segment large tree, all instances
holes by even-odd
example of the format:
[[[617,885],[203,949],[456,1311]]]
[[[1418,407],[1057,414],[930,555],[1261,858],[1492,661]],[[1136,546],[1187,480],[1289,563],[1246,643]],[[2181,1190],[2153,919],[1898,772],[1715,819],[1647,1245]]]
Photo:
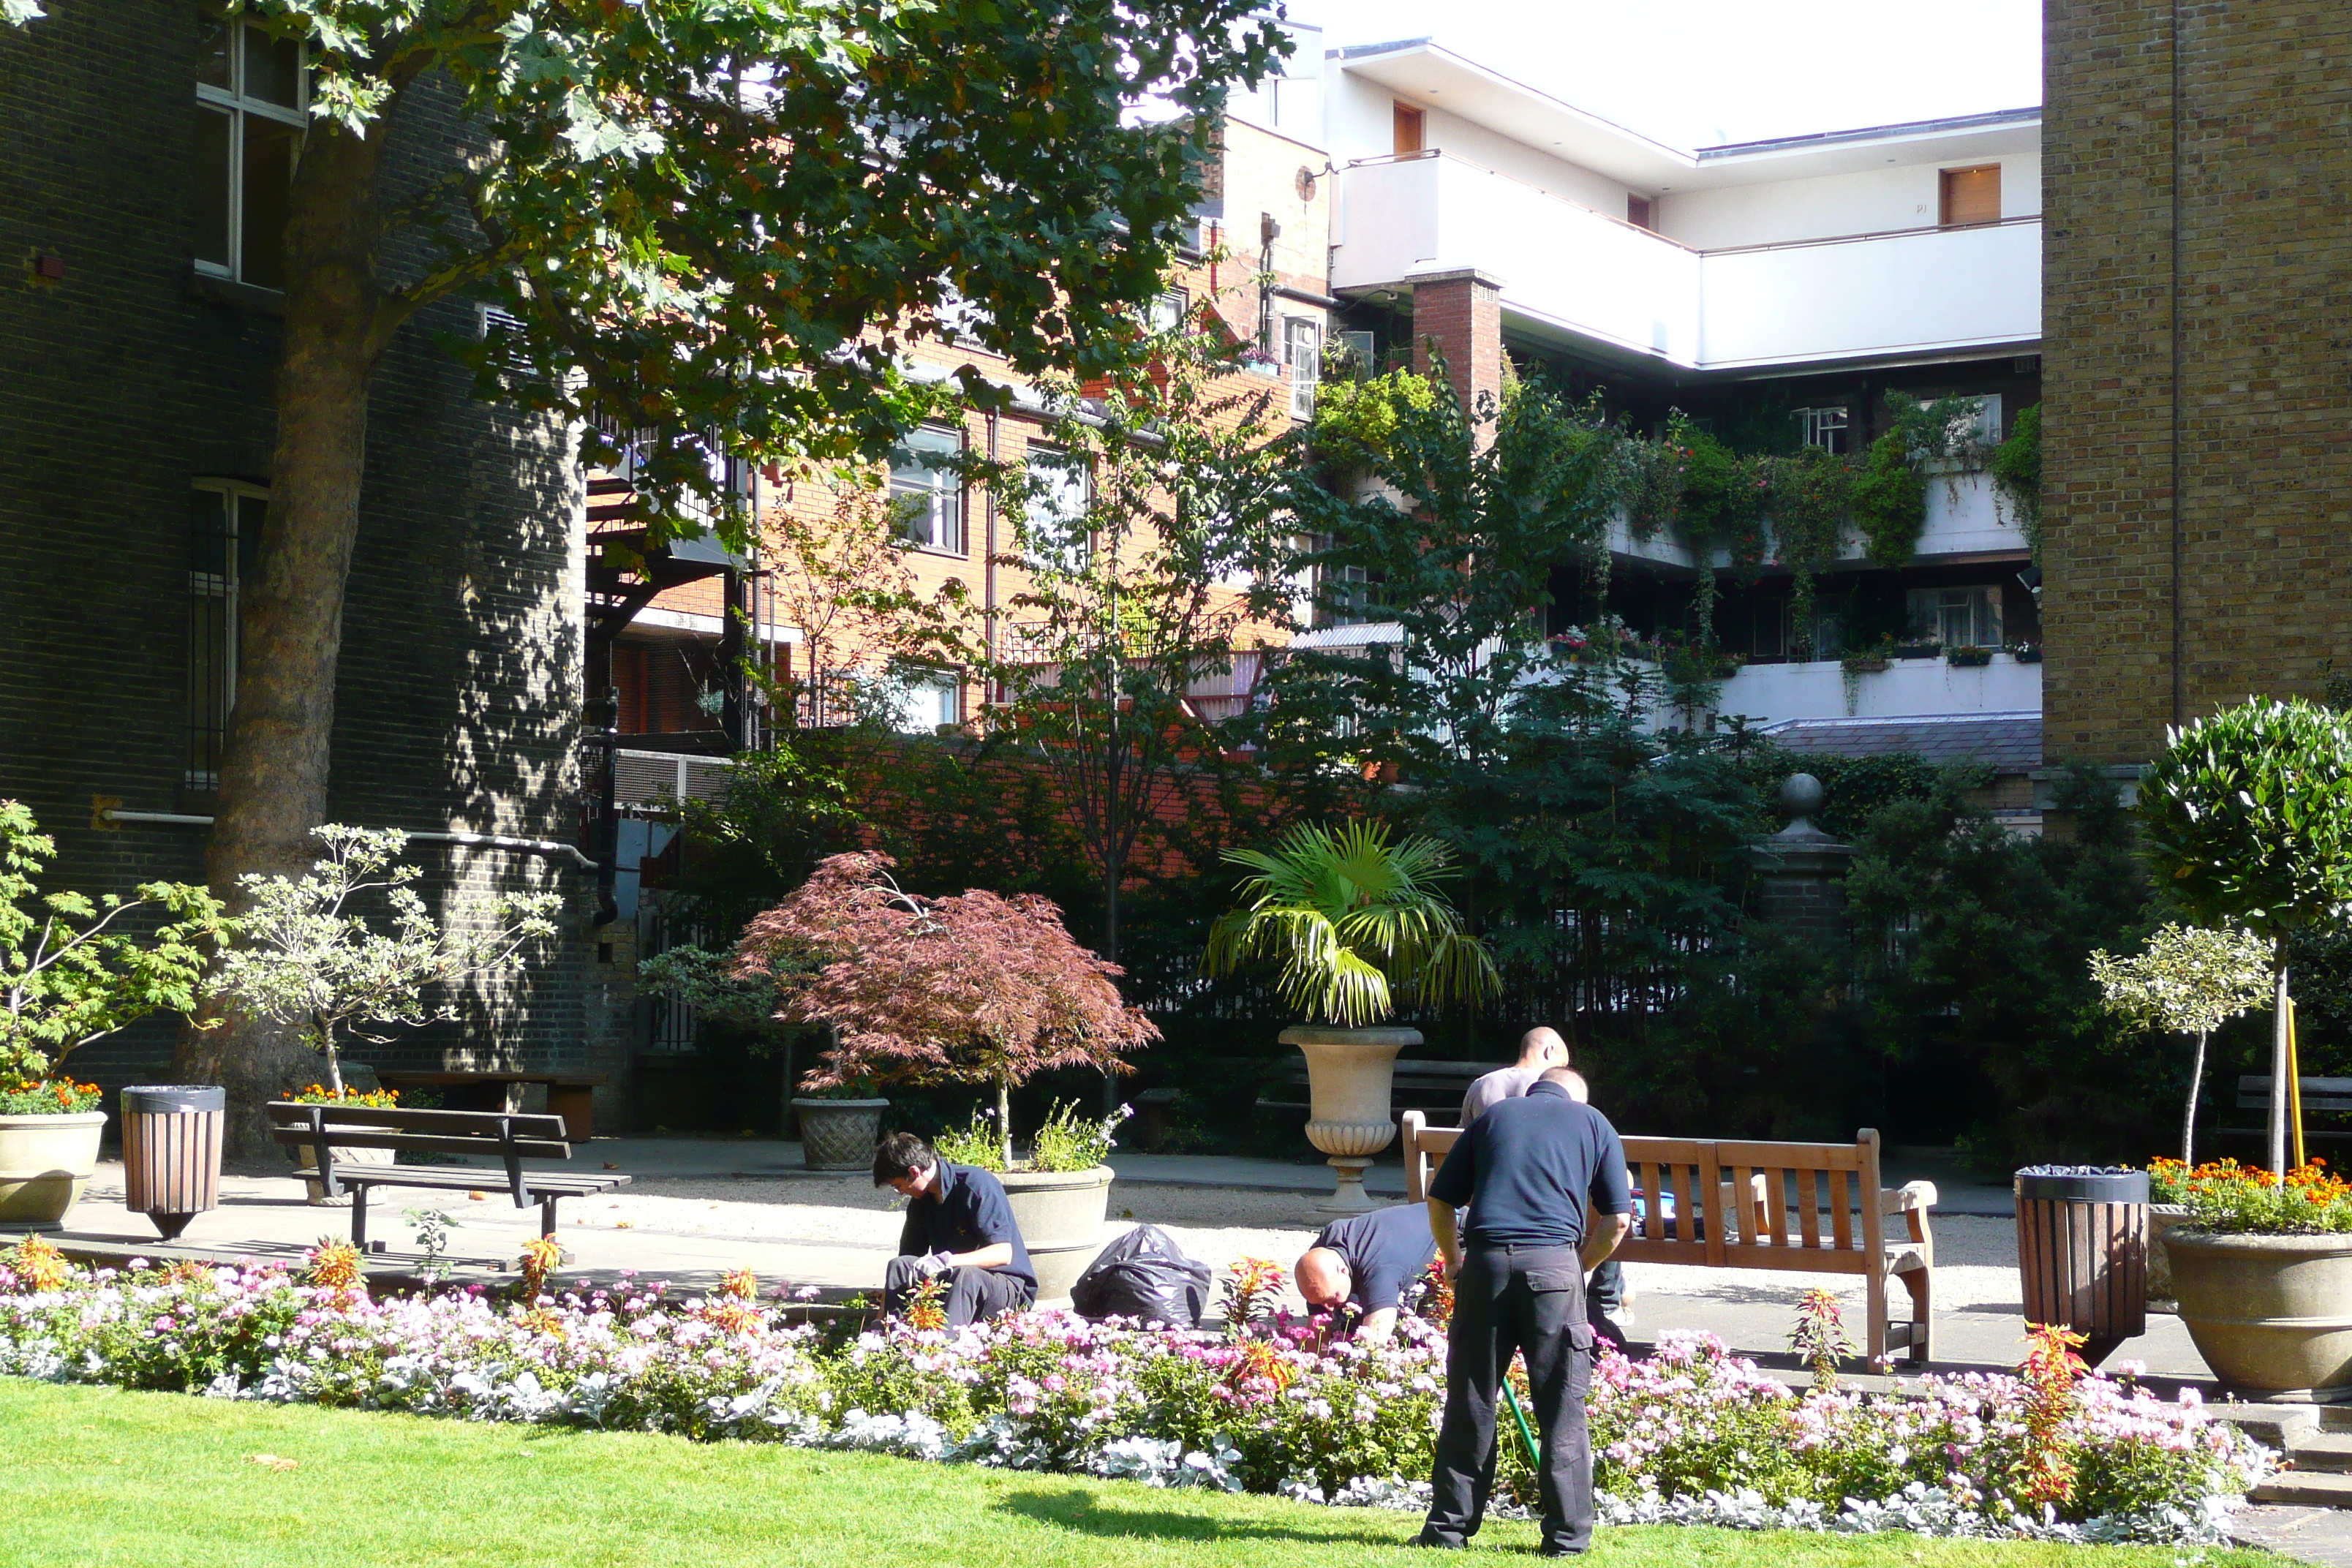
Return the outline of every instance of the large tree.
[[[242,669],[206,866],[214,889],[233,900],[241,875],[297,870],[325,813],[344,585],[357,531],[372,378],[389,344],[427,305],[457,295],[497,302],[504,319],[475,353],[483,390],[577,424],[587,461],[617,458],[609,431],[630,432],[640,504],[656,542],[705,517],[739,531],[711,463],[716,447],[754,462],[880,452],[949,390],[905,374],[901,350],[920,336],[975,338],[1024,371],[1098,368],[1132,338],[1119,324],[1160,288],[1227,82],[1257,79],[1278,46],[1273,30],[1249,26],[1253,0],[210,0],[216,16],[302,42],[312,68],[311,110],[289,194],[271,493],[257,565],[242,604]],[[193,1037],[182,1070],[223,1082],[247,1101],[275,1089],[281,1048],[258,1028],[235,1023]],[[464,128],[429,184],[395,188],[395,146],[432,135],[430,112],[454,106]],[[0,21],[37,19],[37,0],[0,0]],[[968,374],[960,395],[982,405],[1003,395]],[[1135,113],[1152,99],[1173,118]]]

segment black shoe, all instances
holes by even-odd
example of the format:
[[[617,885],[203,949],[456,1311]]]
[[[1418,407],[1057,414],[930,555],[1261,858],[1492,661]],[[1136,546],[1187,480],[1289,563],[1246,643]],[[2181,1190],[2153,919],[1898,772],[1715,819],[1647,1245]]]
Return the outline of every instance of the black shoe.
[[[1539,1549],[1538,1556],[1545,1558],[1568,1558],[1585,1555],[1588,1548],[1573,1548],[1553,1544],[1546,1544]]]
[[[1440,1538],[1424,1529],[1410,1544],[1420,1548],[1444,1550],[1465,1550],[1467,1542],[1458,1541],[1449,1541]]]

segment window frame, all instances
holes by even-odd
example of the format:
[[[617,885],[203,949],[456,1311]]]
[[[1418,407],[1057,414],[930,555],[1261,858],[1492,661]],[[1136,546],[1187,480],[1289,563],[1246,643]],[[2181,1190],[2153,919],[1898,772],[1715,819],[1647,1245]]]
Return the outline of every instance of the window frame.
[[[966,489],[961,473],[953,468],[926,468],[933,482],[922,486],[900,479],[902,469],[894,455],[886,475],[885,490],[892,507],[909,506],[898,523],[898,539],[905,547],[925,553],[958,559],[969,558],[969,534]],[[953,441],[953,455],[960,460],[968,449],[968,433],[960,426],[924,424],[908,433],[908,440],[926,435]],[[917,537],[912,527],[917,512],[910,504],[916,497],[928,497],[929,537]],[[951,546],[940,542],[938,526],[943,500],[951,504],[954,539]],[[914,457],[919,449],[903,443],[899,449]]]
[[[1906,600],[1906,621],[1918,627],[1925,637],[1945,647],[1979,647],[1997,649],[2004,646],[2004,591],[2000,584],[1965,584],[1911,588]],[[1968,616],[1969,637],[1957,641],[1947,636],[1948,616],[1956,614]],[[1947,596],[1967,595],[1965,604],[1944,604]]]
[[[1852,434],[1852,410],[1848,405],[1799,407],[1790,412],[1801,423],[1801,444],[1818,448],[1833,455],[1841,455],[1847,451]],[[1834,440],[1820,439],[1822,436],[1835,437]]]
[[[1294,420],[1310,421],[1315,416],[1317,391],[1319,385],[1322,346],[1325,334],[1323,323],[1310,317],[1286,316],[1282,319],[1284,361],[1290,372],[1289,414]]]
[[[1047,560],[1039,549],[1035,528],[1036,507],[1040,499],[1030,475],[1039,465],[1072,476],[1076,481],[1078,517],[1083,521],[1094,502],[1094,479],[1091,464],[1079,453],[1044,441],[1029,444],[1023,456],[1024,494],[1021,524],[1023,565],[1029,573],[1051,573],[1072,577],[1084,572],[1091,560],[1093,530],[1061,535],[1060,542],[1076,552],[1076,563]],[[1063,521],[1057,512],[1055,522]]]
[[[218,574],[198,572],[192,562],[186,573],[187,637],[183,787],[204,793],[218,789],[220,762],[235,705],[241,657],[241,594],[244,577],[239,501],[257,500],[266,508],[269,494],[267,487],[227,478],[206,476],[192,479],[189,493],[221,497],[223,571]],[[195,606],[205,603],[207,621],[217,621],[218,691],[201,694],[208,700],[217,700],[217,712],[206,712],[199,724],[197,682],[199,628]],[[203,750],[211,767],[197,766],[199,732],[208,737]],[[216,656],[212,648],[205,649],[207,660]]]
[[[245,254],[246,157],[248,117],[257,116],[295,130],[293,156],[298,163],[309,119],[311,69],[306,40],[295,40],[295,104],[291,107],[251,96],[246,87],[248,34],[270,37],[266,29],[240,20],[225,23],[227,32],[228,86],[223,87],[199,80],[194,86],[199,112],[219,112],[226,118],[226,263],[192,256],[193,268],[202,275],[277,291],[272,285],[251,283]]]

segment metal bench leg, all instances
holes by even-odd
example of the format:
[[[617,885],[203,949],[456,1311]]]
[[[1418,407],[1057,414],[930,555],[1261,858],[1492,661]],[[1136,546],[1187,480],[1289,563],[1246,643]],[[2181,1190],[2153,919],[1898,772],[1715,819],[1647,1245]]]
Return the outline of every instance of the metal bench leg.
[[[541,1205],[541,1234],[542,1238],[551,1238],[555,1233],[557,1199],[551,1196],[543,1199]]]
[[[352,1238],[353,1248],[363,1256],[367,1250],[366,1229],[366,1209],[369,1187],[364,1183],[352,1184],[351,1188],[352,1209]]]

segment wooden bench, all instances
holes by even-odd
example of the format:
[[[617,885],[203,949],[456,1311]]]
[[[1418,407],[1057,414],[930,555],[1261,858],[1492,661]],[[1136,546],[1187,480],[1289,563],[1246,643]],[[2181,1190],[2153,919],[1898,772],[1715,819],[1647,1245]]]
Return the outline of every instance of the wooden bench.
[[[1851,1145],[1627,1137],[1622,1140],[1633,1186],[1644,1195],[1634,1228],[1614,1256],[1628,1262],[1863,1275],[1868,1308],[1867,1353],[1874,1363],[1900,1347],[1917,1364],[1931,1355],[1931,1279],[1934,1252],[1927,1215],[1938,1198],[1934,1184],[1916,1181],[1896,1191],[1880,1187],[1880,1134],[1865,1128]],[[1433,1127],[1416,1111],[1406,1116],[1403,1134],[1407,1191],[1412,1201],[1425,1200],[1430,1178],[1460,1135],[1460,1128]],[[1908,1320],[1889,1320],[1889,1279],[1900,1279],[1911,1301]],[[1891,1240],[1885,1237],[1886,1220],[1900,1213],[1908,1237]]]
[[[310,1150],[317,1168],[301,1178],[317,1181],[326,1196],[352,1195],[352,1242],[366,1251],[366,1204],[370,1190],[383,1186],[469,1192],[503,1185],[518,1208],[540,1206],[541,1237],[553,1236],[560,1199],[604,1193],[630,1182],[627,1174],[564,1173],[526,1168],[522,1161],[570,1159],[563,1120],[558,1116],[484,1111],[397,1110],[272,1101],[266,1108],[276,1143]],[[362,1163],[336,1157],[355,1149],[490,1158],[502,1169]]]
[[[2307,1123],[2312,1115],[2342,1116],[2352,1113],[2352,1078],[2298,1075],[2296,1083],[2305,1121],[2305,1144],[2352,1141],[2352,1131],[2342,1129],[2311,1129]],[[2267,1142],[2267,1122],[2272,1079],[2268,1074],[2241,1076],[2236,1109],[2262,1112],[2264,1121],[2254,1127],[2223,1127],[2215,1129],[2215,1136],[2253,1138]]]
[[[562,1118],[571,1142],[587,1142],[593,1136],[593,1090],[610,1082],[608,1075],[519,1070],[420,1070],[380,1069],[376,1077],[384,1087],[402,1090],[428,1089],[444,1091],[445,1108],[462,1110],[519,1110],[519,1090],[526,1085],[545,1085],[547,1091],[547,1113]]]

